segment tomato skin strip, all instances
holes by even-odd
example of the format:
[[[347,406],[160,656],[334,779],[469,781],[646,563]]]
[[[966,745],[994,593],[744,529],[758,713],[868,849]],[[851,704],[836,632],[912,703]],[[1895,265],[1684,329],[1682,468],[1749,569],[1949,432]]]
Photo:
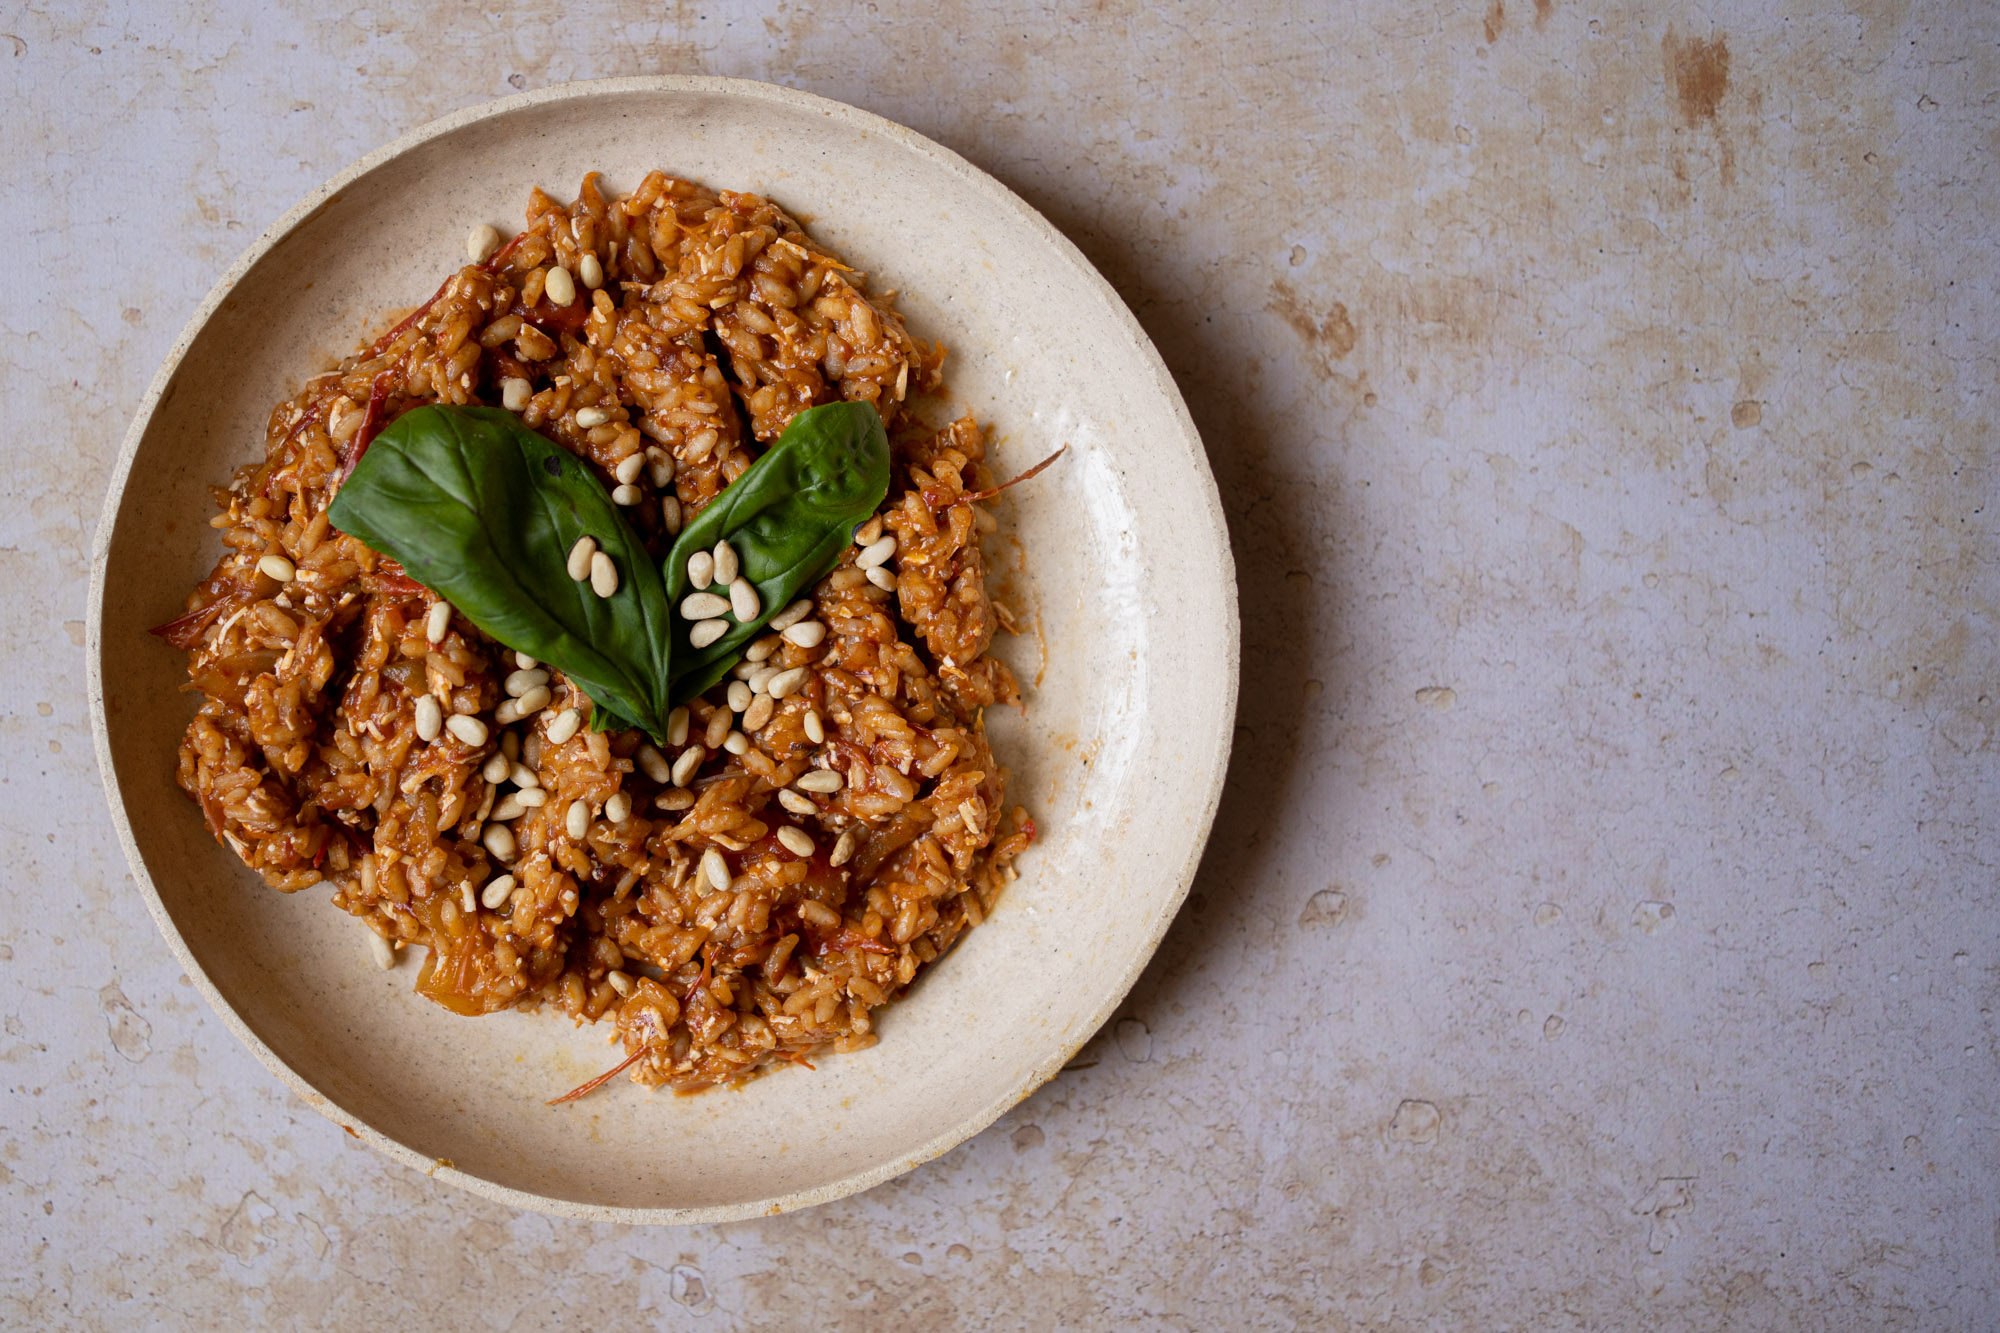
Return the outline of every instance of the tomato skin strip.
[[[344,483],[384,425],[383,417],[390,391],[388,382],[392,373],[398,367],[380,373],[372,383],[370,397],[361,423],[341,458],[342,465],[338,480]]]
[[[958,501],[975,502],[991,499],[1007,489],[1033,478],[1049,467],[1067,451],[1069,445],[1065,444],[1049,457],[1006,482],[986,490],[962,494],[957,497]]]
[[[642,1047],[611,1068],[559,1097],[544,1104],[551,1107],[579,1099],[594,1091],[637,1062],[646,1054],[648,1048]]]
[[[148,633],[160,637],[177,649],[191,651],[200,645],[203,633],[225,612],[255,599],[251,590],[233,584],[212,602],[150,629]]]

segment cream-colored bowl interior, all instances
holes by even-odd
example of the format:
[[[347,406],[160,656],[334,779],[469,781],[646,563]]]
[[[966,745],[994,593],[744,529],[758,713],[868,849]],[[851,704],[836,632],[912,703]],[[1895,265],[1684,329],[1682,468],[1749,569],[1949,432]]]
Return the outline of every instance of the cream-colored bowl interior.
[[[652,79],[569,86],[493,104],[438,123],[356,165],[284,220],[226,276],[171,355],[129,434],[96,547],[90,659],[100,761],[139,887],[189,974],[256,1055],[323,1112],[403,1160],[520,1206],[627,1221],[719,1220],[815,1203],[885,1179],[966,1139],[1056,1071],[1108,1016],[1142,968],[1185,893],[1213,812],[1232,728],[1236,674],[1234,579],[1220,511],[1195,431],[1157,355],[1107,283],[1033,210],[954,155],[882,119],[799,93],[729,80]],[[461,264],[467,229],[484,220],[514,231],[533,185],[569,199],[587,169],[627,191],[651,168],[774,198],[880,286],[895,286],[913,332],[945,340],[953,395],[997,431],[1003,476],[1069,442],[1063,462],[1017,492],[1001,518],[1028,560],[995,542],[1015,600],[1038,626],[1003,648],[1028,689],[1029,708],[989,715],[996,746],[1042,833],[997,913],[881,1017],[876,1048],[697,1097],[650,1096],[622,1079],[578,1104],[550,1109],[543,1102],[616,1060],[602,1028],[577,1030],[551,1013],[460,1019],[412,994],[414,959],[387,974],[371,966],[361,927],[329,904],[324,886],[287,896],[266,889],[215,842],[172,778],[176,744],[192,710],[180,655],[144,631],[171,616],[218,555],[207,489],[257,453],[270,406]]]

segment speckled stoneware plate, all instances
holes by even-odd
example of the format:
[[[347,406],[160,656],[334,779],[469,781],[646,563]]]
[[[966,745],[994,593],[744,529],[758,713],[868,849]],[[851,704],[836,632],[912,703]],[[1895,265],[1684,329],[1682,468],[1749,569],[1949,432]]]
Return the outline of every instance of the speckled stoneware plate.
[[[800,1208],[879,1183],[961,1143],[1054,1074],[1111,1014],[1152,953],[1186,892],[1215,809],[1231,734],[1238,671],[1234,576],[1216,491],[1193,425],[1159,357],[1124,304],[1071,244],[1023,201],[952,153],[873,114],[778,87],[720,79],[666,78],[571,84],[449,116],[362,160],[298,205],[227,272],[169,354],[126,437],[93,554],[89,680],[100,768],[139,889],[192,981],[254,1054],[313,1106],[401,1162],[508,1203],[575,1217],[627,1222],[710,1222]],[[464,1020],[411,993],[416,962],[377,971],[360,927],[313,888],[289,897],[266,889],[215,842],[172,778],[178,739],[191,713],[181,655],[144,632],[172,615],[218,554],[207,490],[258,453],[269,407],[462,262],[467,229],[484,220],[514,231],[532,185],[569,198],[587,169],[627,191],[651,169],[772,196],[851,262],[897,290],[912,332],[947,343],[950,390],[996,432],[1003,476],[1069,442],[1069,455],[1000,508],[1003,526],[1029,555],[1013,589],[1041,627],[1003,647],[1027,687],[1029,707],[990,714],[995,747],[1043,832],[994,916],[880,1017],[876,1048],[695,1097],[653,1096],[622,1080],[568,1107],[543,1103],[616,1060],[602,1029],[576,1029],[548,1012]]]

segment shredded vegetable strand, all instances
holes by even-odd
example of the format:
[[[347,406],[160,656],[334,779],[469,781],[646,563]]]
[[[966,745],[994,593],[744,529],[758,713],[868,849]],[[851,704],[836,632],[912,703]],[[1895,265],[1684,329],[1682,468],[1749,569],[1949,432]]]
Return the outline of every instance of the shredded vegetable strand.
[[[1049,457],[1008,481],[990,489],[962,494],[958,500],[975,502],[990,499],[1013,486],[1031,479],[1049,467],[1066,452],[1069,445],[1065,444]]]

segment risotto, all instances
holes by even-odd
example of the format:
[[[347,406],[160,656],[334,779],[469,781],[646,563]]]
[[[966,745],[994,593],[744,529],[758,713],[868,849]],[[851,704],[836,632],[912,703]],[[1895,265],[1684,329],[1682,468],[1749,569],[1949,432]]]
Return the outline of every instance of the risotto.
[[[909,404],[940,392],[943,348],[913,339],[892,303],[769,201],[653,174],[620,199],[589,176],[571,205],[534,191],[523,231],[504,243],[491,226],[471,233],[468,261],[417,311],[273,409],[263,455],[214,492],[225,555],[160,634],[187,653],[190,686],[203,700],[180,746],[177,777],[216,837],[280,892],[330,885],[333,903],[359,919],[381,966],[422,945],[417,991],[458,1014],[552,1005],[577,1022],[611,1021],[635,1081],[689,1091],[744,1080],[774,1063],[873,1044],[875,1015],[990,911],[1035,831],[987,743],[982,710],[1019,700],[1014,678],[987,649],[1011,616],[988,596],[979,538],[994,528],[984,434],[971,418],[926,425]],[[615,727],[562,668],[504,647],[396,562],[329,522],[331,500],[383,429],[417,407],[499,407],[588,466],[654,561],[809,408],[842,401],[873,406],[889,441],[887,498],[840,540],[831,568],[765,617],[717,682],[673,709],[658,734]],[[720,546],[690,562],[719,607],[737,554]],[[605,579],[587,550],[576,578]]]

